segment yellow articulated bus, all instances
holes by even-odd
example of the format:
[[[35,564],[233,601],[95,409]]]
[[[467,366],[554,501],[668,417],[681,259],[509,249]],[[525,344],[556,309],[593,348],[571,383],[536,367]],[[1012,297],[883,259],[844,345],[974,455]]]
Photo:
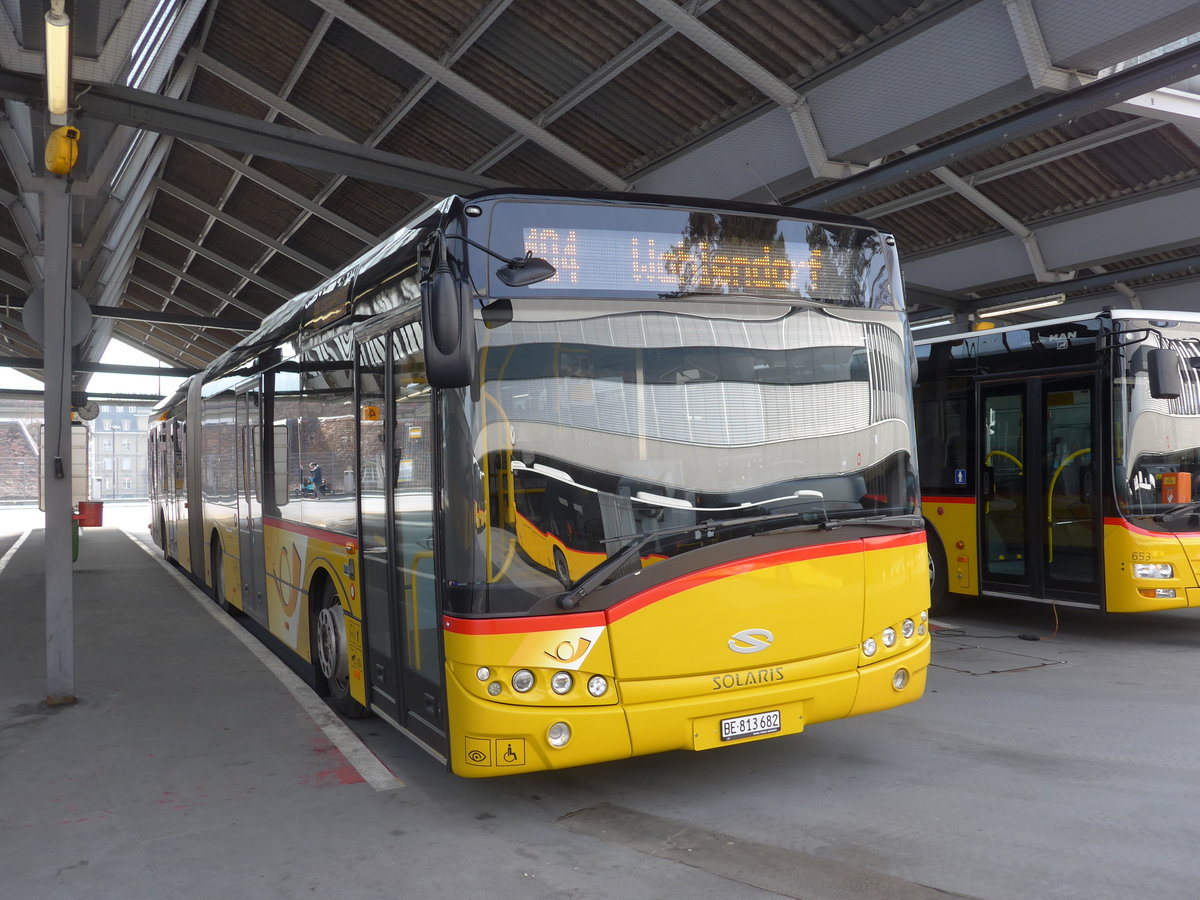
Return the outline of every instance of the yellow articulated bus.
[[[1200,316],[1192,312],[1114,311],[916,341],[920,369],[916,404],[923,509],[929,532],[930,576],[935,613],[951,608],[959,596],[1014,598],[1122,612],[1135,612],[1200,606],[1200,345]]]
[[[814,723],[896,707],[922,695],[929,658],[927,554],[915,478],[911,355],[894,241],[863,220],[774,207],[678,198],[512,191],[446,198],[322,285],[288,303],[233,349],[160,405],[150,437],[155,537],[166,553],[229,610],[242,614],[346,716],[378,714],[465,777],[481,777],[559,768],[676,749],[699,750],[797,733]]]

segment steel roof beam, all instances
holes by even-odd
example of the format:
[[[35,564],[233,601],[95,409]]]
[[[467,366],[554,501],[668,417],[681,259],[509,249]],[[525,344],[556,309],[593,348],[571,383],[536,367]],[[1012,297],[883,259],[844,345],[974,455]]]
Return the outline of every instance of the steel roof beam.
[[[229,297],[227,293],[188,273],[168,264],[146,252],[139,250],[134,253],[134,257],[143,261],[171,275],[178,280],[188,283],[210,294],[219,302],[225,302],[242,310],[257,318],[261,318],[263,313],[240,299]]]
[[[352,28],[471,103],[514,131],[522,134],[549,152],[608,189],[620,191],[631,189],[629,184],[572,146],[524,117],[474,84],[419,50],[373,20],[340,0],[313,0],[319,7],[332,13]]]
[[[965,177],[966,183],[976,186],[1007,177],[1118,141],[1162,127],[1166,122],[1134,119],[1110,127],[1097,132],[1040,150]],[[955,193],[950,187],[944,184],[871,207],[856,214],[868,219],[882,217]]]
[[[503,10],[511,4],[512,0],[492,0],[463,32],[441,60],[446,65],[452,65]],[[376,147],[417,103],[435,82],[427,74],[405,97],[403,102],[379,124],[365,142],[365,146]],[[329,179],[313,200],[318,206],[328,200],[346,180],[346,176],[338,174]],[[314,213],[305,208],[280,236],[279,241],[285,241],[291,238]],[[333,16],[326,11],[314,32],[314,39],[318,31],[322,36]],[[299,70],[295,68],[284,88],[284,93],[289,93],[299,75]],[[468,166],[468,172],[477,173],[486,170],[476,165]],[[331,272],[325,270],[324,275],[328,276]]]
[[[237,230],[242,234],[301,265],[311,270],[315,275],[326,278],[333,274],[333,270],[315,261],[291,247],[246,224],[224,211],[165,181],[160,178],[154,183],[157,188],[216,220]]]
[[[167,368],[95,363],[76,363],[74,372],[138,375],[162,375],[176,377],[186,377],[197,373],[200,369],[188,368]],[[0,365],[17,368],[42,369],[44,361],[40,358],[28,357],[0,357]]]
[[[222,256],[152,221],[146,221],[145,230],[158,234],[187,249],[193,254],[204,258],[218,265],[246,281],[251,282],[285,299],[290,299],[295,292],[258,275],[228,260]]]
[[[368,148],[350,141],[338,140],[250,117],[120,86],[95,84],[77,96],[79,122],[88,116],[117,124],[129,125],[194,142],[261,155],[308,168],[343,173],[372,182],[388,184],[408,190],[446,194],[500,186],[498,182],[450,168]],[[0,94],[17,100],[39,96],[40,80],[11,72],[0,72]]]
[[[1200,46],[1199,42],[1048,99],[1032,106],[877,166],[833,184],[802,195],[798,204],[812,208],[826,208],[873,190],[895,185],[915,176],[1048,129],[1067,121],[1107,109],[1130,98],[1182,80],[1200,71]]]
[[[278,181],[225,153],[200,143],[188,140],[188,145],[219,163],[235,171],[293,204],[324,220],[368,245],[372,245],[379,241],[379,237],[314,202]]]

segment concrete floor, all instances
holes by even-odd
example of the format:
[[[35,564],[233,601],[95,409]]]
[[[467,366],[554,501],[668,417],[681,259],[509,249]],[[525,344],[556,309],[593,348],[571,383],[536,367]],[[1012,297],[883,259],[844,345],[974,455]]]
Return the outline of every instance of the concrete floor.
[[[307,706],[173,573],[137,546],[147,540],[145,507],[106,507],[106,528],[85,531],[76,572],[76,707],[45,708],[40,531],[31,531],[0,573],[0,896],[18,898],[425,898],[841,898],[1190,898],[1196,896],[1196,839],[1200,828],[1200,610],[1117,618],[1063,608],[1056,634],[1052,609],[1037,605],[973,606],[949,620],[935,638],[935,665],[924,699],[900,710],[816,726],[801,735],[696,754],[677,753],[554,773],[474,782],[453,777],[377,719],[353,724],[367,756],[322,728]],[[0,560],[39,515],[0,509]],[[390,777],[362,780],[364,758]]]

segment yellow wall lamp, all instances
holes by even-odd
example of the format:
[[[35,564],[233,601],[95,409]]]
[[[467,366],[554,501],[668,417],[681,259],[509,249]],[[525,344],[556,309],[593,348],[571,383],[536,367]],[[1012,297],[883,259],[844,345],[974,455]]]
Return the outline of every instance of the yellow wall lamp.
[[[65,0],[54,0],[45,15],[45,37],[47,104],[54,124],[64,124],[69,102],[71,59],[70,44],[70,20],[64,10]]]

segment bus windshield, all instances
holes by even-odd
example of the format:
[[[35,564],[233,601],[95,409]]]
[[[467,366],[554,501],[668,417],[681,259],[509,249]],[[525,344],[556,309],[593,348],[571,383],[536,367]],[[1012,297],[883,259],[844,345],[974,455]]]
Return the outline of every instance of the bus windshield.
[[[607,581],[731,536],[790,525],[826,525],[850,519],[913,515],[915,504],[907,372],[901,318],[893,311],[693,298],[647,301],[531,298],[513,300],[511,322],[480,330],[480,384],[477,403],[466,403],[475,490],[472,540],[449,551],[447,578],[466,589],[449,606],[459,613],[545,613],[548,599],[572,588],[611,556],[626,557]]]
[[[1126,321],[1120,367],[1114,392],[1116,486],[1119,505],[1127,516],[1148,518],[1140,523],[1153,530],[1200,531],[1200,449],[1200,371],[1189,360],[1200,360],[1200,322]],[[1178,355],[1182,392],[1177,399],[1155,399],[1150,395],[1148,365],[1149,351],[1162,348],[1174,350]]]

